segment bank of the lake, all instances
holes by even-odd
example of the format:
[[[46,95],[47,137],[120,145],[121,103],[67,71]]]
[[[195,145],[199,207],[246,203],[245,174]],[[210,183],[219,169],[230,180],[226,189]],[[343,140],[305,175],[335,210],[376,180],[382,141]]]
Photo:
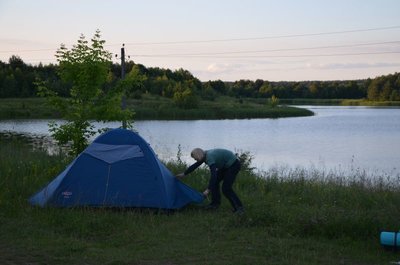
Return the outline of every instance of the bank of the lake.
[[[127,108],[132,109],[135,113],[134,120],[185,120],[208,119],[236,119],[259,118],[273,118],[290,117],[309,116],[314,114],[310,111],[305,109],[286,106],[273,107],[268,104],[268,100],[256,101],[249,99],[237,99],[229,97],[219,97],[213,101],[201,100],[197,108],[189,109],[183,109],[176,106],[171,99],[163,97],[148,96],[144,95],[141,99],[131,99],[127,100]],[[0,119],[39,119],[60,118],[59,114],[48,106],[44,98],[4,98],[0,100]]]
[[[0,259],[6,264],[230,264],[327,264],[388,264],[399,259],[397,254],[383,249],[379,243],[379,231],[384,230],[398,230],[400,191],[399,185],[383,182],[372,185],[360,175],[346,181],[334,175],[327,175],[322,172],[294,169],[287,175],[271,170],[261,176],[245,170],[241,172],[234,187],[243,200],[247,213],[243,216],[236,216],[231,213],[227,202],[224,198],[222,206],[217,212],[205,212],[198,206],[193,205],[172,214],[158,213],[152,211],[124,210],[34,208],[28,204],[27,199],[64,169],[71,159],[64,156],[48,156],[46,152],[33,150],[18,139],[9,138],[0,145],[0,228],[2,232],[0,238]],[[204,189],[208,179],[206,170],[199,170],[184,181],[198,190]],[[186,166],[173,161],[167,165],[173,173],[180,172]]]
[[[295,105],[315,105],[338,106],[378,106],[376,107],[383,106],[400,106],[400,101],[375,101],[364,99],[313,99],[299,98],[296,98],[292,99],[282,99],[280,100],[282,104]]]
[[[202,100],[197,108],[187,109],[178,108],[170,98],[145,95],[140,99],[131,99],[127,100],[127,107],[135,112],[135,120],[179,120],[220,119],[233,119],[266,118],[301,117],[314,115],[312,111],[306,109],[293,107],[289,105],[318,105],[341,106],[400,106],[400,101],[373,101],[362,99],[280,99],[281,106],[273,107],[268,103],[268,99],[256,98],[249,98],[239,99],[223,96],[219,97],[212,101],[208,100]],[[0,119],[42,119],[61,118],[58,112],[47,105],[45,99],[41,98],[0,98]]]

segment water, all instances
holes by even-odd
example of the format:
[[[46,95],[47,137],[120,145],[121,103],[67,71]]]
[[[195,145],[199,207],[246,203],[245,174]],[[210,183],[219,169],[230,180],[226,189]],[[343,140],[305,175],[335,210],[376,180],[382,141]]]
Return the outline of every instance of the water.
[[[400,173],[400,108],[347,107],[329,106],[304,106],[315,112],[316,116],[295,118],[268,119],[228,120],[165,121],[136,121],[134,127],[151,145],[161,159],[167,160],[176,159],[179,147],[182,153],[182,160],[190,163],[194,161],[189,156],[190,151],[197,146],[206,149],[220,147],[242,152],[250,152],[253,157],[253,164],[257,169],[266,171],[272,167],[282,166],[307,168],[311,167],[326,170],[354,171],[359,169],[379,174],[383,172],[390,175],[396,175]],[[20,120],[18,121],[0,121],[0,131],[8,131],[40,135],[48,135],[47,120]],[[119,127],[120,123],[108,123],[95,125],[98,127]]]

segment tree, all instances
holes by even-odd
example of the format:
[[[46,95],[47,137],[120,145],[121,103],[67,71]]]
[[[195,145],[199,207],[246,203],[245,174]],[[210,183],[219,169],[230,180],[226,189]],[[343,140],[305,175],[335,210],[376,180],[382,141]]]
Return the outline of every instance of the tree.
[[[374,79],[370,84],[368,87],[367,94],[368,100],[379,100],[379,96],[380,92],[379,83],[378,79]]]
[[[196,108],[198,105],[198,98],[194,93],[192,88],[191,88],[186,84],[179,82],[181,83],[176,83],[175,90],[173,97],[173,100],[176,105],[180,108],[187,109]]]
[[[146,93],[146,88],[145,84],[147,80],[147,76],[141,73],[140,68],[138,65],[134,65],[132,69],[127,76],[124,82],[126,83],[126,88],[127,96],[132,97],[137,99],[141,98],[141,96],[145,91]]]
[[[386,100],[390,100],[390,99],[393,89],[391,85],[389,79],[388,82],[387,80],[383,86],[382,90],[380,94],[380,100],[384,101]]]
[[[255,91],[259,91],[262,86],[264,83],[264,81],[260,79],[257,79],[254,83],[253,90]]]
[[[202,89],[200,95],[201,93],[201,98],[204,99],[213,101],[217,97],[217,93],[216,92],[211,85],[210,82],[208,82],[204,85],[203,85]]]
[[[167,76],[165,75],[161,76],[157,76],[157,77],[150,80],[149,83],[149,89],[151,94],[162,96],[163,95],[165,90],[168,85],[169,81]]]
[[[258,91],[261,97],[268,97],[272,95],[273,95],[273,89],[271,85],[268,81],[265,81],[261,87],[259,89],[259,91]]]
[[[6,76],[3,82],[3,87],[1,96],[4,97],[16,97],[17,95],[17,83],[13,74],[10,74]]]
[[[273,108],[277,107],[279,103],[279,98],[278,98],[274,95],[272,95],[272,96],[268,101],[269,106]]]
[[[319,87],[318,83],[314,82],[309,86],[309,92],[312,98],[317,98],[319,93]]]
[[[241,79],[242,80],[236,81],[234,82],[231,89],[235,97],[250,97],[257,92],[253,90],[254,84],[254,82],[249,80],[245,80]]]
[[[307,96],[308,90],[308,89],[304,82],[296,82],[293,88],[292,95],[293,98],[298,98],[305,97],[306,94]]]
[[[89,44],[84,35],[81,35],[75,46],[69,50],[62,44],[56,55],[59,66],[59,75],[63,82],[71,84],[70,94],[70,98],[62,98],[53,90],[46,85],[46,83],[40,82],[38,87],[40,95],[46,97],[48,101],[56,110],[60,112],[66,123],[60,124],[54,122],[49,124],[50,130],[53,136],[59,144],[71,143],[72,154],[76,155],[83,151],[86,147],[91,136],[93,136],[96,132],[91,120],[101,121],[122,120],[130,120],[133,114],[128,110],[122,110],[121,105],[122,89],[104,89],[108,80],[111,63],[111,54],[103,48],[105,41],[101,39],[100,31],[98,29]]]
[[[211,80],[206,83],[212,88],[212,89],[221,94],[225,94],[227,89],[226,90],[226,86],[224,82],[220,80],[212,81]]]
[[[16,55],[12,55],[9,59],[9,64],[12,69],[19,68],[20,68],[20,69],[25,67],[25,63],[23,61],[20,57]]]

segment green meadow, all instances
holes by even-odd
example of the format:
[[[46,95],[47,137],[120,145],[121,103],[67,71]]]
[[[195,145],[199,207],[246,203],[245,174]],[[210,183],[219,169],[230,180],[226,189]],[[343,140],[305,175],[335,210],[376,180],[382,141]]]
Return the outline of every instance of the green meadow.
[[[395,231],[399,229],[400,211],[400,188],[396,179],[392,181],[383,175],[371,182],[365,172],[356,170],[349,175],[338,172],[322,172],[316,169],[288,168],[271,168],[268,172],[256,173],[246,166],[240,173],[234,187],[245,204],[246,214],[239,216],[232,214],[225,198],[219,211],[209,212],[202,209],[201,205],[192,205],[172,213],[146,209],[102,209],[80,208],[67,209],[31,207],[27,199],[62,171],[72,159],[62,154],[50,156],[43,150],[35,150],[24,141],[14,137],[2,138],[0,147],[0,259],[2,264],[209,264],[374,264],[388,264],[399,259],[399,254],[382,248],[379,242],[379,235],[382,230]],[[184,182],[201,191],[207,186],[208,171],[204,168],[192,173]],[[174,174],[180,172],[187,166],[180,161],[179,154],[165,163]],[[251,154],[243,154],[245,165],[251,162]]]
[[[220,97],[213,101],[201,100],[196,108],[186,109],[177,107],[171,99],[163,97],[158,97],[149,95],[145,95],[140,99],[131,99],[127,100],[127,107],[135,112],[134,120],[170,120],[217,119],[272,118],[306,116],[314,115],[311,111],[304,109],[287,106],[282,106],[272,107],[266,99],[255,102],[250,99],[238,99],[230,97]],[[59,113],[46,104],[45,98],[4,98],[0,100],[0,119],[40,119],[61,118]]]

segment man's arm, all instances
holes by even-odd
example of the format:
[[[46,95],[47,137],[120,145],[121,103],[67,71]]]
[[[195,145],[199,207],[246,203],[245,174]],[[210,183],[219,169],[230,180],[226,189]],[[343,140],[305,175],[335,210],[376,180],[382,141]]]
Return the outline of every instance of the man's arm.
[[[189,174],[199,167],[203,162],[201,161],[199,162],[197,162],[193,164],[185,170],[184,174],[185,176]]]

